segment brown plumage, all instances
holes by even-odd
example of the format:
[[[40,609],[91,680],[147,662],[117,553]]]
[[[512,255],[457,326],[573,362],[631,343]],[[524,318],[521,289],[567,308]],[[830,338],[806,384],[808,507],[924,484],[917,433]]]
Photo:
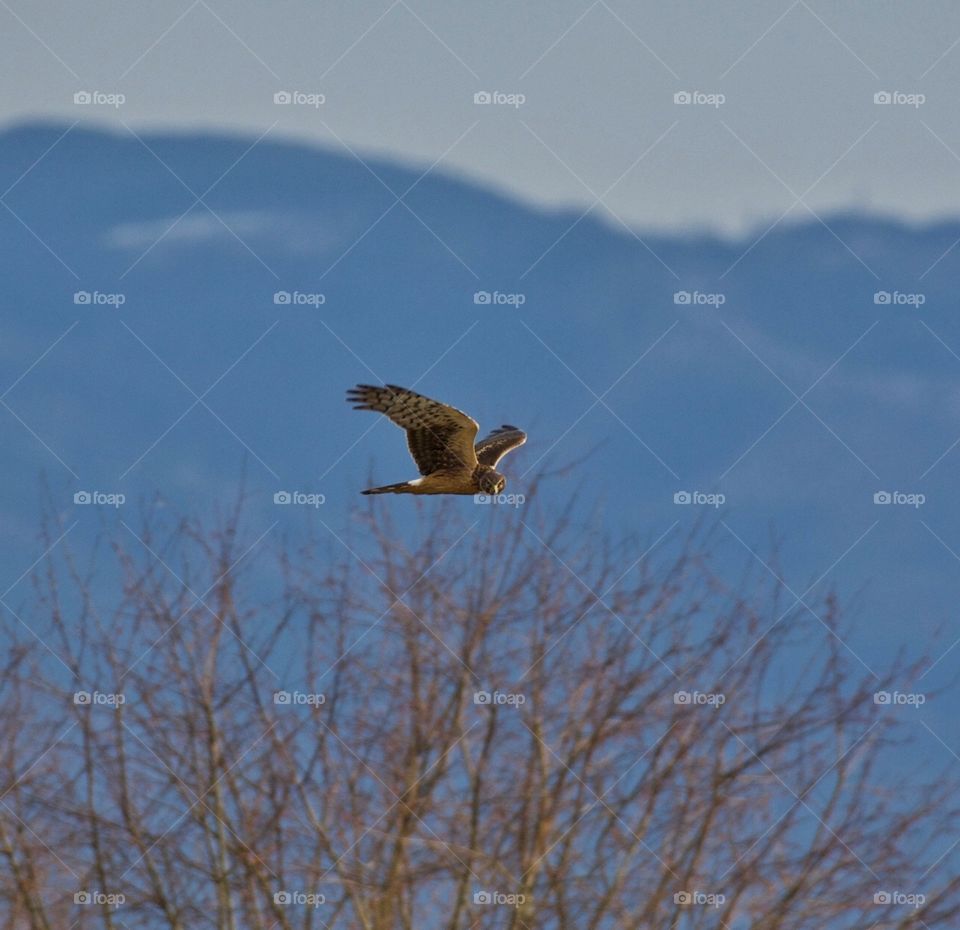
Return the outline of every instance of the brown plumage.
[[[501,494],[506,479],[494,469],[503,455],[526,442],[526,434],[515,426],[503,425],[477,444],[478,423],[462,411],[396,385],[375,386],[362,384],[347,391],[347,399],[356,409],[380,412],[406,431],[408,447],[422,478],[364,490],[362,494],[402,493],[423,494]]]

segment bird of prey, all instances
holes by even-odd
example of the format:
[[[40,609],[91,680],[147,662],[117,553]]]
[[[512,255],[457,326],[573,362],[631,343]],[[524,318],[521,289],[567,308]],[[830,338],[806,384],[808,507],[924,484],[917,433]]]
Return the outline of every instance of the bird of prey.
[[[383,414],[406,431],[408,447],[422,477],[412,480],[364,490],[362,494],[401,493],[424,494],[499,495],[505,487],[505,477],[494,468],[506,453],[526,442],[526,434],[515,426],[503,425],[475,445],[479,427],[476,421],[462,411],[397,385],[374,386],[361,384],[347,391],[347,400],[355,405],[354,409],[375,411]]]

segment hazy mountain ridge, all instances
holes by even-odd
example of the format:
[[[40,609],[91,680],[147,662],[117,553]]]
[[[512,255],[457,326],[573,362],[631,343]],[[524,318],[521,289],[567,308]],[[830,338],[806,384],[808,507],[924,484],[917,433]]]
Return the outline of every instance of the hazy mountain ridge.
[[[920,517],[960,548],[951,454],[929,469],[960,435],[960,331],[952,285],[960,266],[960,222],[917,226],[855,215],[803,219],[804,210],[739,242],[708,235],[633,234],[598,211],[539,211],[435,169],[413,168],[300,144],[192,133],[122,135],[67,127],[25,124],[0,133],[0,185],[9,209],[0,212],[0,243],[7,257],[2,356],[7,386],[50,349],[5,398],[22,422],[7,412],[3,508],[10,523],[27,527],[38,506],[37,474],[44,471],[68,510],[75,488],[122,490],[131,501],[158,491],[186,509],[206,506],[235,489],[242,460],[272,519],[271,491],[284,487],[325,492],[327,522],[344,519],[371,465],[383,483],[411,476],[399,433],[347,408],[341,392],[357,380],[417,381],[419,389],[468,408],[486,427],[514,421],[531,429],[531,443],[507,468],[515,492],[530,464],[571,459],[602,442],[590,465],[612,522],[638,526],[652,537],[696,510],[672,504],[681,489],[722,490],[736,532],[753,544],[774,526],[787,542],[792,580],[817,578],[877,518],[882,524],[843,564],[852,581],[881,575],[876,608],[892,618],[902,603],[921,603],[928,620],[942,619],[957,592],[953,560],[920,524]],[[873,493],[882,490],[924,491],[930,502],[924,512],[874,506]],[[74,303],[75,292],[123,295],[123,305]],[[921,295],[923,303],[877,303],[876,293]],[[476,303],[477,292],[515,296]],[[585,477],[557,484],[561,497]]]

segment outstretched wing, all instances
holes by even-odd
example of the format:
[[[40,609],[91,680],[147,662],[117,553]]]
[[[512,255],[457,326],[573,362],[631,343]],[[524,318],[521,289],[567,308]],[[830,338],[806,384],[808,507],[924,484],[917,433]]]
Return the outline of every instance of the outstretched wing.
[[[474,445],[479,425],[462,411],[396,385],[374,386],[361,384],[347,392],[348,401],[354,403],[356,409],[380,412],[406,431],[409,451],[423,476],[439,471],[473,471],[477,464]]]
[[[524,444],[527,437],[523,431],[513,425],[503,425],[494,431],[480,442],[476,444],[475,450],[477,459],[482,464],[495,467],[501,458],[510,451]]]

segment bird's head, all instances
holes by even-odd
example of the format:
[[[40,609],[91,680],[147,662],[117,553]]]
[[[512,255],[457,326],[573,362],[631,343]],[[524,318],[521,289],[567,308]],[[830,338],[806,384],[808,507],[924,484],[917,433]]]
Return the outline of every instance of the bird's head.
[[[505,486],[505,477],[491,468],[482,471],[478,477],[478,484],[482,492],[489,495],[497,495],[501,494]]]

